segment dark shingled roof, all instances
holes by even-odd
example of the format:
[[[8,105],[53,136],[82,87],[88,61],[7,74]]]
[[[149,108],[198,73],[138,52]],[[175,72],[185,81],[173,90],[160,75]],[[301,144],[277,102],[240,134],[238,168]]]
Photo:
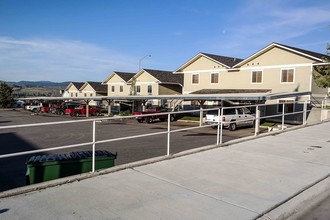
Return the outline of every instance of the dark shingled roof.
[[[124,80],[125,80],[125,82],[129,81],[134,75],[134,73],[124,72],[117,72],[115,71],[116,74]]]
[[[105,93],[107,93],[107,85],[104,85],[100,82],[87,82],[96,92]]]
[[[170,71],[156,70],[148,69],[144,69],[144,70],[157,79],[162,83],[174,83],[183,85],[183,74],[172,74],[174,73]]]
[[[217,55],[205,53],[200,53],[206,56],[223,64],[229,67],[232,67],[242,61],[243,61],[243,59],[231,57]]]
[[[83,82],[71,82],[78,90],[85,84]]]
[[[286,47],[290,49],[295,50],[301,53],[307,54],[307,55],[315,57],[320,59],[324,59],[325,58],[330,59],[330,55],[329,57],[328,55],[315,52],[302,49],[290,46],[284,45],[285,44],[274,43],[281,46]]]
[[[191,94],[222,94],[239,93],[265,93],[273,91],[270,89],[203,89],[190,93]]]

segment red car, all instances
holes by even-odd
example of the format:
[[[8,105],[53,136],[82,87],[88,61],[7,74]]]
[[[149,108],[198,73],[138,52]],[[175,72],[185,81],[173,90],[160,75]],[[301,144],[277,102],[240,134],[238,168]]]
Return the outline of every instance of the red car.
[[[80,115],[86,115],[87,112],[86,105],[80,105],[80,106],[73,109],[71,109],[70,114],[72,116],[76,116],[76,117]],[[101,108],[96,106],[89,106],[89,115],[92,115],[99,116],[101,112]]]

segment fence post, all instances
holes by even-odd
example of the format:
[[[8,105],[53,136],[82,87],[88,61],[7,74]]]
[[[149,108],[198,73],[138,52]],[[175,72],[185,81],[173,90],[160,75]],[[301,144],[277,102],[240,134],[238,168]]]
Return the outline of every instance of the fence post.
[[[223,123],[222,119],[223,113],[223,108],[221,109],[220,120],[219,118],[220,122],[220,143],[218,144],[222,144],[223,140],[222,141],[223,137]]]
[[[92,143],[93,142],[92,157],[92,172],[95,172],[95,149],[96,133],[96,120],[93,120],[93,139]]]
[[[255,127],[255,136],[257,136],[259,134],[260,130],[259,125],[260,127],[260,113],[259,106],[256,106],[256,114],[255,125],[254,123]]]
[[[171,113],[168,113],[168,117],[167,122],[168,120],[167,133],[167,156],[171,155],[170,154],[170,125],[171,119],[170,121],[171,115]]]
[[[219,107],[218,112],[217,116],[218,114],[217,126],[217,145],[219,145],[220,141],[220,120],[221,114],[221,110]]]
[[[303,110],[303,125],[306,125],[307,123],[307,100],[305,100]]]
[[[284,128],[285,114],[285,103],[281,104],[283,105],[282,108],[282,125],[281,129],[283,132]]]

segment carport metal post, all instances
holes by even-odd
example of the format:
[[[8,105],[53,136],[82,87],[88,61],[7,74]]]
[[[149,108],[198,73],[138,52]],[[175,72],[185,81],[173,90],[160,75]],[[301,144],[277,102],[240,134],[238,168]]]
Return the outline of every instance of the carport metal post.
[[[90,100],[85,100],[86,104],[86,117],[89,117],[89,104]]]
[[[168,113],[168,115],[167,122],[168,120],[167,127],[167,156],[171,155],[170,154],[170,129],[171,117],[171,113]]]
[[[95,172],[95,150],[96,134],[96,120],[93,120],[93,138],[92,143],[93,141],[92,154],[92,172]]]

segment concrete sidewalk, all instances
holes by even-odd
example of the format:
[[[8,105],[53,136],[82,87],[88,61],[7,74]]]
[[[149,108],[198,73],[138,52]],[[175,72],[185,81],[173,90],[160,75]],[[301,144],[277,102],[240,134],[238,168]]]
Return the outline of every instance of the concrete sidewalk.
[[[257,219],[294,219],[320,198],[329,194],[330,184],[329,176],[330,172],[330,123],[328,122],[278,134],[271,135],[197,153],[119,171],[45,189],[0,199],[0,219],[144,219]],[[25,190],[21,188],[16,191]]]

